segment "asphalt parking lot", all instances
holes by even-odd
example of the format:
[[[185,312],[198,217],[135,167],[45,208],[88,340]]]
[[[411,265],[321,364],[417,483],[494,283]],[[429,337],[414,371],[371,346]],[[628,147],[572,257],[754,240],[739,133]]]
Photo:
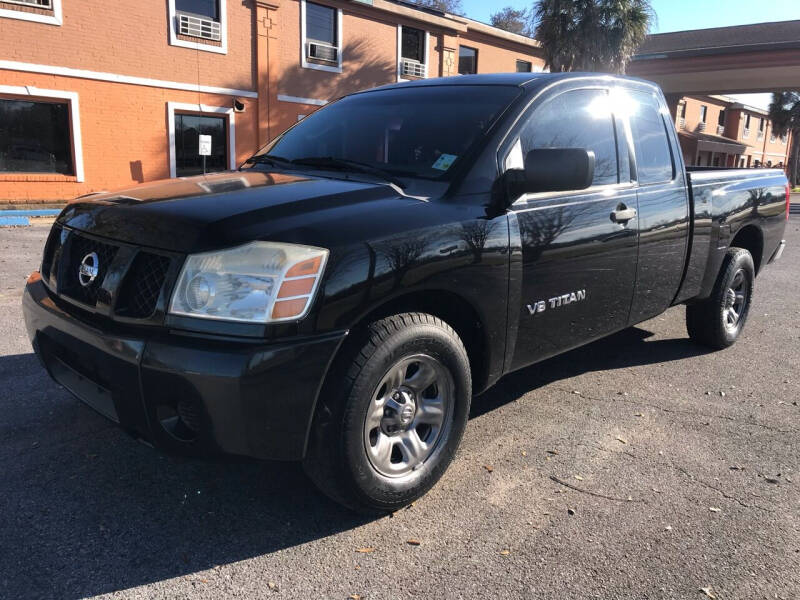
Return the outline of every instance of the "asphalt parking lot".
[[[460,454],[438,486],[410,508],[374,521],[351,515],[316,492],[296,465],[223,460],[201,461],[164,456],[126,436],[49,380],[31,352],[21,317],[20,298],[26,275],[37,267],[47,227],[0,229],[0,598],[74,598],[102,595],[124,598],[223,597],[369,599],[426,598],[800,598],[800,390],[800,217],[794,216],[787,229],[788,249],[780,262],[767,268],[757,281],[755,304],[743,339],[730,350],[710,354],[687,341],[681,307],[620,334],[509,376],[476,401]]]

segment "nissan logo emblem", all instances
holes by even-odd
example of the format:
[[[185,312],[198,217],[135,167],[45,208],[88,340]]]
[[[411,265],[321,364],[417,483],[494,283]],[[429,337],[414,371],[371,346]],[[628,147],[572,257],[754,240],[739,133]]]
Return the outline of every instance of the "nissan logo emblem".
[[[79,283],[84,287],[88,286],[95,280],[99,273],[99,259],[97,253],[93,252],[86,255],[82,260],[79,267],[78,274]]]

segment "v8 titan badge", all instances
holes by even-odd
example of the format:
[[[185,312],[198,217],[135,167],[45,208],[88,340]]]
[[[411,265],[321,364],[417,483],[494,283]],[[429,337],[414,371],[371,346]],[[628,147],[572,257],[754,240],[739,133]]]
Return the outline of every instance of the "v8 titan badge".
[[[561,307],[576,302],[586,300],[586,290],[578,290],[578,291],[551,298],[547,301],[541,300],[527,305],[527,309],[531,315],[543,312],[547,309],[548,305],[551,309]]]

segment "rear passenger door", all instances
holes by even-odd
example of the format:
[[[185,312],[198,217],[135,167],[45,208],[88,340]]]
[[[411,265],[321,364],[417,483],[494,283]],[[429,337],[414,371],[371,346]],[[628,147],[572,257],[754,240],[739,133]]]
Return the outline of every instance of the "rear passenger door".
[[[509,143],[510,149],[504,159],[506,168],[519,168],[523,157],[532,149],[576,147],[593,151],[597,160],[592,187],[581,191],[525,194],[510,206],[512,226],[516,220],[522,242],[522,292],[518,319],[519,325],[511,368],[518,368],[623,328],[627,325],[636,274],[638,220],[635,215],[637,197],[631,178],[630,160],[627,144],[617,142],[625,136],[624,126],[615,116],[608,89],[593,87],[556,92],[536,102]],[[621,211],[634,215],[623,222],[615,221],[612,215]]]
[[[675,131],[665,103],[654,90],[641,89],[621,92],[619,104],[626,107],[633,146],[635,178],[638,184],[639,236],[639,252],[634,299],[631,308],[630,323],[634,324],[658,315],[669,307],[679,288],[683,274],[689,234],[689,201],[684,169],[680,158]]]

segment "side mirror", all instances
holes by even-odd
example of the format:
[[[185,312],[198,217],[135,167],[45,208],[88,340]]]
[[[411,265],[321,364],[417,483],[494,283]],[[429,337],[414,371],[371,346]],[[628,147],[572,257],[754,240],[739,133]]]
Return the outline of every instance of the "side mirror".
[[[508,171],[509,194],[514,198],[526,193],[531,193],[582,190],[591,186],[594,177],[595,159],[595,152],[580,148],[543,148],[529,151],[525,157],[524,170]]]

